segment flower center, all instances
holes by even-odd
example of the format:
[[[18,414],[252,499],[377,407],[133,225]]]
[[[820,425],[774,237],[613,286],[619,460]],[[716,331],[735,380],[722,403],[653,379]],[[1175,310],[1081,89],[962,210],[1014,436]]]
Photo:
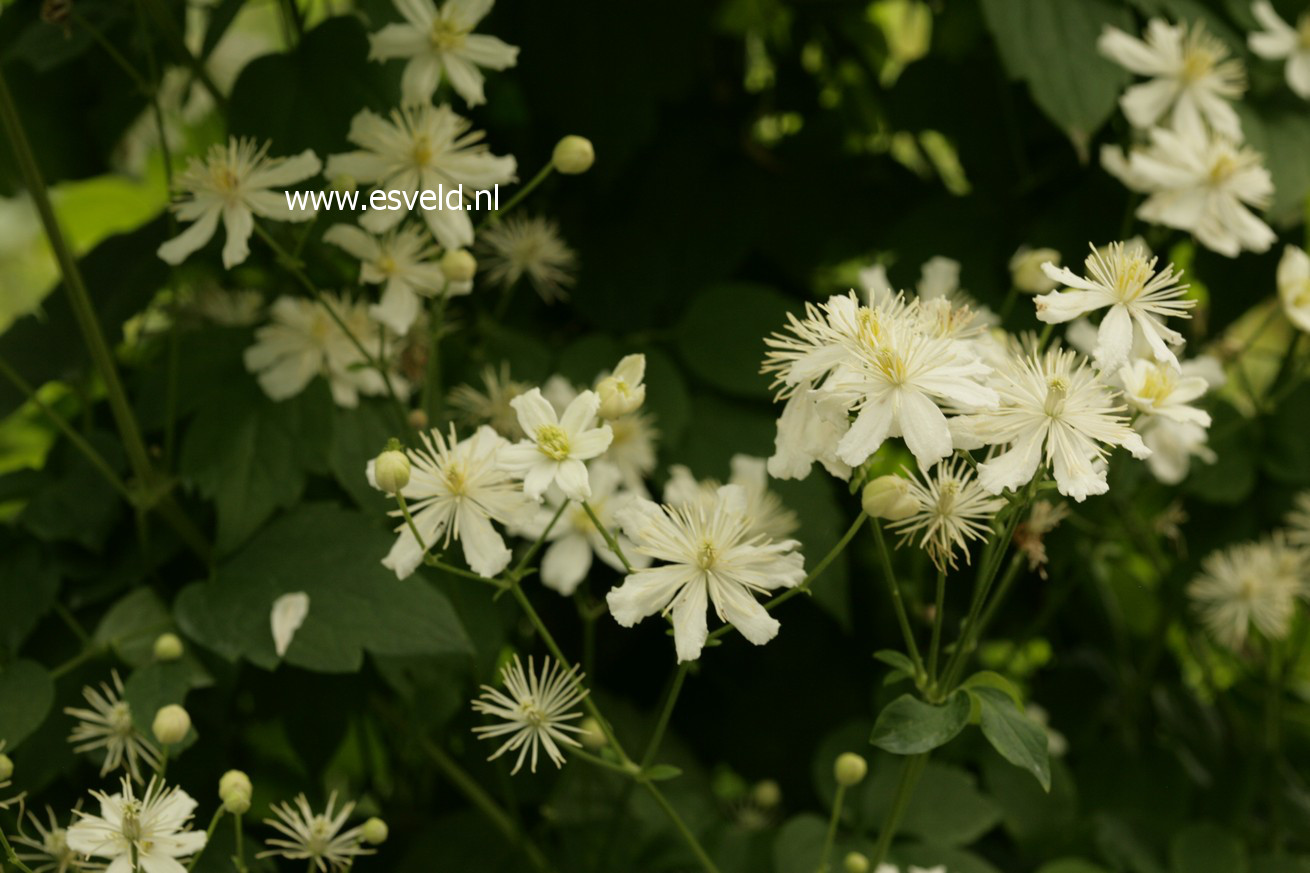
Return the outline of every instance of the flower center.
[[[1187,48],[1184,53],[1181,77],[1185,83],[1193,83],[1207,76],[1213,70],[1217,58],[1211,50],[1201,46],[1192,45]]]
[[[1153,274],[1151,264],[1142,256],[1135,254],[1122,257],[1115,272],[1114,289],[1119,300],[1125,302],[1133,301],[1138,297]]]
[[[134,843],[140,840],[143,834],[140,818],[141,809],[139,802],[133,801],[124,804],[121,818],[120,829],[122,836],[130,843]]]
[[[521,720],[535,728],[539,728],[546,724],[549,720],[548,714],[538,706],[535,700],[530,698],[520,702],[519,707]]]
[[[122,737],[130,736],[134,731],[134,725],[130,707],[126,702],[121,701],[114,704],[110,710],[107,720],[111,731],[116,735]]]
[[[214,191],[227,199],[231,199],[232,195],[236,193],[240,186],[240,179],[237,173],[227,162],[210,166],[210,183]]]
[[[696,562],[698,567],[703,570],[708,570],[713,568],[717,560],[717,549],[714,543],[706,539],[701,542],[696,558]]]
[[[1310,49],[1310,13],[1302,15],[1298,22],[1298,32],[1300,45],[1305,49]]]
[[[560,461],[568,458],[570,454],[570,443],[568,435],[564,430],[556,425],[543,425],[537,429],[536,440],[539,450],[544,454],[554,460]]]
[[[953,513],[955,505],[961,486],[957,480],[952,479],[941,482],[937,504],[938,515],[944,517],[949,516]]]
[[[1291,302],[1294,307],[1299,308],[1310,306],[1310,277],[1301,281],[1291,295]]]
[[[468,31],[462,29],[453,21],[438,16],[432,23],[429,38],[432,47],[440,51],[449,51],[461,48],[464,44]]]
[[[890,349],[881,349],[875,352],[874,361],[876,367],[886,380],[895,385],[902,385],[907,381],[908,375],[906,363],[901,355]]]
[[[425,134],[418,134],[414,140],[411,156],[415,164],[419,167],[426,167],[431,161],[434,155],[434,151],[429,137]]]
[[[1044,411],[1049,418],[1060,418],[1063,414],[1069,387],[1069,382],[1062,376],[1057,376],[1049,381],[1044,406]]]
[[[384,254],[377,260],[377,267],[379,271],[387,275],[390,275],[396,272],[398,266],[395,258],[388,254]]]
[[[333,833],[331,822],[322,815],[316,815],[309,823],[304,848],[311,857],[322,857],[326,855]]]
[[[1152,406],[1159,406],[1174,390],[1174,380],[1171,372],[1163,368],[1156,367],[1149,370],[1139,393],[1141,398],[1150,402]]]
[[[1240,166],[1239,161],[1232,155],[1224,153],[1218,156],[1209,170],[1209,180],[1212,185],[1219,185],[1226,181]]]
[[[444,477],[444,481],[447,488],[452,496],[462,496],[466,494],[467,486],[467,477],[466,472],[463,467],[457,465],[453,465],[445,470]]]

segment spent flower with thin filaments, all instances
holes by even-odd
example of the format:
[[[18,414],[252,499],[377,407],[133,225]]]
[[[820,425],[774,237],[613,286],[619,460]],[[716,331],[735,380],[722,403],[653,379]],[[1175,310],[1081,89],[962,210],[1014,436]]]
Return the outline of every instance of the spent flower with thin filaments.
[[[477,427],[484,424],[491,426],[500,435],[510,440],[520,440],[524,434],[519,424],[517,411],[509,403],[516,397],[527,392],[532,385],[512,379],[508,362],[502,361],[498,368],[487,364],[481,372],[480,378],[483,386],[481,390],[470,384],[458,385],[450,391],[447,400],[458,422],[466,426]]]
[[[982,488],[969,465],[964,459],[958,457],[950,461],[937,465],[933,471],[908,480],[908,492],[918,503],[917,511],[890,524],[891,529],[901,534],[900,544],[914,542],[927,553],[937,568],[943,571],[957,567],[957,552],[964,555],[966,562],[970,561],[969,540],[985,540],[989,534],[991,520],[1006,504],[1005,499],[989,493]]]
[[[331,792],[324,813],[315,813],[303,793],[296,797],[294,807],[291,803],[273,804],[270,808],[276,817],[263,821],[283,835],[264,840],[270,848],[258,854],[257,858],[280,857],[290,860],[308,861],[311,869],[324,873],[348,870],[357,856],[374,854],[374,850],[363,847],[363,826],[342,830],[354,809],[355,804],[349,801],[336,810],[336,792]]]
[[[66,836],[68,846],[80,855],[108,859],[107,873],[129,873],[138,869],[153,873],[183,873],[186,869],[180,861],[202,850],[207,842],[206,832],[186,829],[198,803],[179,787],[168,787],[160,780],[152,778],[143,796],[135,795],[132,781],[124,776],[119,793],[90,792],[100,803],[99,816],[80,812],[78,820],[69,827]]]
[[[1208,555],[1202,563],[1202,572],[1188,587],[1187,592],[1204,625],[1219,643],[1231,649],[1241,649],[1253,628],[1268,640],[1280,640],[1286,637],[1295,613],[1296,599],[1306,597],[1306,588],[1301,578],[1305,570],[1305,553],[1292,546],[1280,532],[1257,542],[1241,543]]]
[[[268,158],[268,144],[259,147],[253,140],[231,137],[226,144],[213,144],[203,159],[192,158],[186,170],[177,176],[176,185],[186,196],[172,207],[179,220],[192,223],[177,236],[161,245],[156,254],[167,263],[177,265],[206,244],[213,236],[221,218],[225,229],[226,239],[222,254],[223,266],[229,269],[243,263],[249,255],[249,239],[253,231],[255,216],[280,221],[308,221],[316,215],[313,208],[292,209],[286,202],[285,189],[318,173],[322,164],[310,149],[288,158]]]
[[[493,284],[508,289],[526,277],[542,300],[549,303],[568,298],[567,289],[574,284],[577,256],[564,240],[555,221],[541,216],[512,215],[480,232],[477,249],[487,279]]]
[[[131,707],[124,698],[124,685],[115,670],[111,675],[111,683],[101,683],[98,690],[89,686],[83,688],[83,696],[90,708],[68,707],[63,712],[79,720],[68,739],[78,753],[104,749],[105,757],[99,775],[104,776],[122,766],[135,781],[142,782],[141,763],[152,770],[160,767],[160,755],[154,744],[136,728]]]
[[[29,851],[15,851],[16,857],[27,865],[32,873],[66,873],[71,869],[82,869],[88,866],[83,864],[78,854],[68,845],[68,829],[59,823],[53,810],[47,806],[45,823],[32,811],[27,811],[27,819],[35,830],[35,834],[30,834],[23,829],[21,819],[19,823],[19,831],[10,838],[14,845]],[[76,820],[79,811],[73,810],[72,818]]]
[[[583,714],[573,708],[590,693],[582,684],[583,676],[576,665],[568,669],[549,657],[543,659],[541,671],[537,672],[530,656],[525,670],[521,659],[516,655],[502,670],[503,691],[483,684],[481,696],[471,703],[474,711],[500,720],[493,724],[477,726],[472,729],[479,739],[507,738],[487,760],[493,760],[508,752],[519,752],[511,774],[516,774],[527,759],[534,774],[541,750],[557,768],[562,766],[566,758],[562,746],[580,747],[581,743],[573,736],[583,731],[576,722]]]

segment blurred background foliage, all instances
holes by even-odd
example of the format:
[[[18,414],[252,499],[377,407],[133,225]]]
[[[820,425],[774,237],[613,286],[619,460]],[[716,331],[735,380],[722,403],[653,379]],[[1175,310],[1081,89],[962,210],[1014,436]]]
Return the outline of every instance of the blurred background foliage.
[[[568,304],[551,306],[522,291],[500,319],[493,298],[467,297],[440,349],[449,384],[475,380],[484,364],[508,360],[515,378],[538,383],[554,372],[585,383],[626,352],[644,351],[662,461],[723,479],[733,453],[770,454],[776,412],[758,367],[763,337],[801,304],[853,286],[858,267],[882,262],[896,287],[913,287],[921,263],[940,254],[960,261],[964,288],[998,310],[1011,284],[1006,264],[1020,244],[1055,247],[1072,263],[1094,244],[1137,234],[1185,269],[1203,305],[1186,328],[1191,345],[1227,357],[1263,319],[1281,247],[1231,261],[1132,220],[1133,197],[1095,163],[1097,145],[1126,137],[1114,102],[1128,75],[1095,52],[1100,28],[1151,15],[1204,20],[1251,69],[1242,123],[1278,188],[1269,219],[1295,244],[1310,190],[1310,114],[1244,46],[1251,12],[1240,0],[874,0],[672,0],[662,3],[500,1],[483,28],[522,48],[518,68],[488,80],[488,104],[470,113],[498,153],[513,153],[527,179],[565,132],[590,137],[600,159],[585,177],[550,179],[529,208],[556,216],[582,264]],[[206,785],[234,765],[255,774],[256,804],[340,786],[391,821],[393,839],[369,865],[400,870],[522,870],[522,861],[429,761],[424,744],[439,741],[495,796],[509,796],[563,870],[687,870],[687,858],[654,805],[579,764],[513,782],[471,742],[467,701],[511,648],[531,648],[530,631],[510,606],[435,570],[400,584],[376,563],[389,544],[382,499],[362,482],[363,464],[395,429],[382,402],[336,410],[321,385],[280,405],[265,399],[240,364],[249,328],[154,331],[144,310],[180,282],[281,292],[295,285],[262,246],[232,275],[193,261],[173,279],[153,252],[165,235],[165,159],[179,163],[225,132],[194,84],[168,158],[151,138],[146,96],[82,26],[43,22],[36,0],[15,0],[0,12],[0,59],[158,464],[217,546],[212,569],[188,554],[167,528],[138,519],[9,380],[0,382],[0,729],[23,762],[20,787],[67,809],[90,773],[69,751],[64,707],[117,663],[138,713],[185,698],[201,738],[169,771],[185,784]],[[1236,388],[1213,405],[1216,465],[1196,465],[1180,496],[1129,464],[1113,468],[1109,496],[1083,504],[1049,540],[1049,579],[1026,578],[982,653],[983,664],[1018,681],[1068,743],[1049,795],[974,737],[947,747],[927,772],[904,824],[903,862],[947,863],[952,872],[1291,873],[1310,870],[1310,695],[1301,663],[1276,753],[1265,744],[1259,663],[1207,647],[1183,606],[1182,590],[1206,551],[1271,527],[1310,480],[1310,395],[1305,387],[1276,410],[1255,412]],[[805,602],[787,606],[780,638],[760,650],[733,640],[708,652],[683,694],[666,757],[687,774],[668,788],[727,871],[810,872],[831,803],[833,755],[866,746],[872,717],[896,692],[871,654],[897,637],[868,542],[860,539]],[[139,71],[178,66],[174,39],[185,29],[227,96],[227,132],[273,140],[275,154],[343,152],[349,120],[362,106],[385,112],[398,97],[399,66],[367,62],[366,34],[397,16],[387,0],[315,0],[299,34],[278,3],[72,0],[71,6]],[[53,288],[59,274],[5,146],[0,149],[0,355],[121,471],[127,468],[68,305]],[[673,665],[661,628],[621,629],[601,618],[593,685],[624,734],[640,739]],[[800,516],[811,562],[833,545],[857,509],[841,484],[820,476],[777,487]],[[279,667],[267,646],[265,595],[289,584],[313,593],[315,638]],[[894,760],[873,753],[873,776],[848,810],[852,847],[866,845],[890,798]],[[533,592],[568,651],[579,651],[585,630],[572,602]],[[1254,385],[1269,381],[1288,336],[1280,322],[1242,360]],[[344,260],[311,246],[306,267],[322,288],[351,282]],[[919,620],[930,596],[921,554],[898,555]],[[170,628],[192,642],[182,662],[154,663],[148,642]],[[754,785],[775,779],[782,801],[763,803]],[[614,579],[602,568],[590,582],[597,597]],[[226,852],[209,851],[200,870],[223,866]],[[1017,306],[1013,326],[1036,326],[1026,306]]]

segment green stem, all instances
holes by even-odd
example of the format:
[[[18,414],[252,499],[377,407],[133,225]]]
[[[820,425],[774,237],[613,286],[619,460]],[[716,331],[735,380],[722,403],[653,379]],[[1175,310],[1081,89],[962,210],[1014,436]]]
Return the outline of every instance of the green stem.
[[[524,853],[533,867],[540,873],[553,873],[553,869],[545,856],[530,838],[515,824],[513,820],[478,783],[474,778],[460,767],[458,763],[436,744],[424,738],[421,742],[424,750],[454,786],[466,796],[498,830]]]
[[[928,761],[929,752],[908,757],[904,762],[902,772],[892,804],[882,826],[871,863],[870,868],[875,871],[885,862],[892,841],[898,829],[915,787]]]
[[[415,539],[426,559],[428,547],[416,526],[409,510],[403,493],[397,491],[394,495],[399,509]]]
[[[178,59],[190,67],[193,75],[210,94],[220,112],[226,114],[227,100],[215,84],[202,63],[188,48],[182,35],[168,10],[160,0],[141,0],[148,12],[156,21]]]
[[[441,386],[442,374],[440,355],[440,337],[443,326],[447,295],[443,293],[433,299],[430,306],[429,331],[430,335],[426,374],[422,391],[420,408],[427,412],[429,423],[436,423],[442,400]]]
[[[104,36],[102,32],[76,10],[72,9],[69,16],[73,23],[88,33],[92,38],[114,62],[132,81],[142,94],[151,95],[155,94],[155,88],[144,78],[118,49]]]
[[[981,635],[992,619],[1024,564],[1026,559],[1022,553],[1014,553],[1005,573],[996,589],[995,594],[982,612],[966,626],[945,676],[944,688],[950,689],[958,679]]]
[[[592,508],[589,502],[584,500],[583,505],[585,511],[598,532],[602,535],[609,549],[620,559],[628,574],[635,573],[634,569],[624,554],[616,539],[607,527],[603,525]]]
[[[818,864],[817,873],[827,873],[828,867],[828,862],[835,839],[845,798],[846,788],[844,784],[838,783],[832,810]]]
[[[880,521],[874,518],[872,525],[879,553],[880,561],[908,653],[915,666],[917,674],[916,678],[925,677],[927,673],[912,630],[898,581],[895,574]]]
[[[10,863],[25,873],[32,873],[31,868],[19,859],[14,849],[8,840],[2,828],[0,828],[0,846],[2,846],[6,857]]]
[[[235,849],[234,864],[240,873],[247,873],[248,870],[245,859],[243,832],[243,815],[237,812],[234,816],[234,829]]]
[[[569,755],[586,761],[596,766],[619,773],[626,777],[632,777],[634,775],[631,769],[616,762],[605,759],[580,748],[570,748]]]
[[[642,786],[648,791],[675,826],[685,841],[692,850],[706,873],[719,873],[718,868],[701,845],[699,841],[656,785],[648,780],[641,780]]]
[[[211,844],[213,835],[221,818],[225,811],[224,807],[220,804],[206,830],[206,839],[205,843],[197,853],[191,857],[186,867],[188,873],[193,870],[207,847]]]
[[[944,569],[938,568],[935,592],[935,601],[934,620],[931,637],[928,670],[928,674],[931,682],[936,683],[942,628],[944,623],[945,583],[946,574]]]
[[[807,593],[812,584],[848,545],[868,517],[865,513],[861,512],[839,541],[803,580],[799,585],[772,598],[763,605],[770,611],[798,594]],[[732,625],[725,624],[708,635],[707,642],[719,639],[734,629]]]
[[[57,679],[75,669],[82,664],[92,660],[106,653],[105,647],[97,644],[92,644],[86,646],[77,654],[50,670],[51,678]]]
[[[503,208],[489,214],[479,222],[477,230],[496,225],[506,215],[528,196],[536,188],[550,176],[554,169],[553,162],[548,162],[530,181],[515,193]]]
[[[547,538],[569,504],[570,500],[565,498],[541,534],[519,560],[509,574],[508,578],[518,582],[528,571],[528,565],[544,545]]]
[[[649,767],[658,751],[686,677],[692,662],[680,662],[664,701],[654,730],[640,761],[640,766],[643,770]]]

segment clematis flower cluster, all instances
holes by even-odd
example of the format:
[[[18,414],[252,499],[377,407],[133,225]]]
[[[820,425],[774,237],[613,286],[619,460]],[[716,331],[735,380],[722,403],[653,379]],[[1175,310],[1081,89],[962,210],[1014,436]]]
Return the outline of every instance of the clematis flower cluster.
[[[1240,118],[1233,105],[1246,92],[1246,70],[1221,39],[1206,31],[1202,22],[1172,24],[1153,17],[1140,38],[1108,25],[1097,43],[1101,53],[1124,68],[1150,80],[1129,86],[1119,101],[1125,116],[1141,135],[1126,154],[1117,144],[1102,147],[1101,165],[1131,189],[1147,195],[1135,213],[1142,220],[1192,233],[1203,246],[1233,258],[1242,250],[1264,252],[1275,242],[1275,234],[1257,214],[1271,203],[1274,185],[1259,153],[1244,145]],[[1251,35],[1252,47],[1260,46],[1268,57],[1290,57],[1292,50],[1286,41],[1289,28],[1268,9],[1256,8],[1269,33]],[[1289,80],[1301,69],[1301,62],[1294,57],[1289,60]]]

